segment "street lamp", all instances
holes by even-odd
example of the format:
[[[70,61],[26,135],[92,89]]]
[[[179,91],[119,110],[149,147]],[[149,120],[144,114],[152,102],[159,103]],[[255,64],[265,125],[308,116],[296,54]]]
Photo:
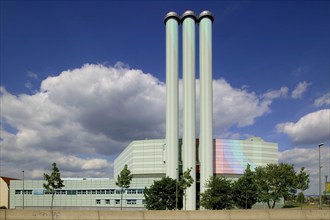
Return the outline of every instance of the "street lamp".
[[[24,208],[24,196],[25,192],[24,183],[24,170],[22,171],[23,177],[23,193],[22,191],[23,199],[23,210]]]
[[[321,146],[325,145],[322,143],[321,142],[318,146],[319,150],[319,208],[322,209],[322,201],[321,186],[321,155],[320,150]]]

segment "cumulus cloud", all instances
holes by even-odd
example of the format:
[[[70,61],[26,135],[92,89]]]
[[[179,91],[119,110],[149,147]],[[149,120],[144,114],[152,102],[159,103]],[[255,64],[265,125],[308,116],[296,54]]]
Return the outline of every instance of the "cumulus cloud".
[[[305,167],[306,171],[310,175],[309,180],[310,178],[310,185],[309,189],[304,193],[307,195],[313,195],[318,194],[318,163],[319,159],[318,154],[318,149],[317,145],[312,148],[296,148],[284,151],[279,153],[279,162],[282,162],[290,164],[294,164],[297,171],[302,167]],[[326,175],[330,176],[330,146],[324,146],[319,150],[321,150],[322,182],[321,180],[322,185],[322,189],[324,189],[324,176]]]
[[[330,136],[330,109],[323,109],[306,115],[300,118],[296,123],[292,122],[281,123],[276,125],[276,128],[278,132],[286,134],[290,137],[295,144],[311,144],[329,140]]]
[[[1,169],[4,175],[19,177],[22,168],[33,178],[42,178],[42,173],[49,171],[51,162],[57,162],[64,177],[107,177],[111,176],[113,167],[112,160],[133,140],[142,139],[165,138],[165,115],[166,103],[165,84],[153,76],[140,70],[130,68],[127,64],[117,63],[114,67],[97,64],[87,64],[75,69],[63,71],[59,75],[50,77],[42,81],[39,91],[32,94],[12,94],[0,86],[1,102]],[[228,135],[228,128],[235,126],[241,127],[254,124],[256,119],[270,112],[270,105],[274,99],[283,96],[287,93],[287,89],[283,87],[278,90],[269,91],[265,94],[256,94],[247,90],[234,88],[223,79],[213,80],[214,97],[214,136]],[[199,81],[196,80],[197,98],[199,95]],[[197,125],[199,117],[198,98],[197,99]],[[236,137],[238,133],[230,135]]]
[[[327,93],[320,97],[315,100],[314,105],[318,107],[326,106],[330,105],[330,92]]]
[[[279,97],[286,93],[286,89],[282,88],[279,90],[274,90],[270,91],[265,94],[261,95],[261,98],[253,92],[248,92],[247,90],[234,88],[227,82],[223,79],[213,80],[213,103],[214,125],[215,131],[223,132],[228,128],[236,124],[238,127],[242,127],[254,124],[256,118],[261,116],[270,112],[270,105],[274,99]]]
[[[292,92],[291,96],[293,99],[297,99],[301,98],[303,94],[311,84],[312,83],[308,83],[305,81],[301,82],[299,82],[299,83],[296,87]]]

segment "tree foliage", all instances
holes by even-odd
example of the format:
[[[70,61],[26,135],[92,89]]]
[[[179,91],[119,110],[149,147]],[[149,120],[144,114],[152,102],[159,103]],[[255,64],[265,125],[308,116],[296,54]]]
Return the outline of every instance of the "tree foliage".
[[[296,198],[297,202],[298,204],[299,202],[301,209],[302,207],[302,206],[305,202],[305,197],[303,192],[300,192],[297,196],[297,200]]]
[[[177,186],[177,181],[169,177],[164,177],[160,180],[154,182],[149,188],[145,188],[144,193],[145,198],[146,202],[146,208],[149,210],[172,210],[176,209],[176,192],[178,189],[178,197],[182,199],[183,192],[181,188]],[[179,203],[179,208],[183,207],[182,206],[182,202]],[[182,201],[181,199],[178,201]]]
[[[296,189],[301,190],[299,191],[303,192],[307,189],[309,188],[309,184],[310,182],[309,178],[309,174],[307,174],[304,167],[302,167],[296,177]]]
[[[123,169],[120,173],[121,174],[117,176],[117,180],[116,185],[120,187],[121,189],[121,210],[122,208],[122,203],[123,191],[124,187],[126,189],[130,187],[130,184],[133,176],[128,168],[127,164],[126,163]]]
[[[253,205],[257,202],[258,198],[257,190],[257,186],[255,180],[255,173],[251,171],[249,163],[245,170],[244,175],[235,182],[234,181],[233,187],[234,201],[235,205],[239,208],[251,209]]]
[[[183,207],[183,203],[182,199],[185,198],[185,192],[187,188],[191,187],[194,181],[190,174],[192,168],[185,171],[180,177],[179,181],[176,180],[169,177],[165,177],[160,180],[154,182],[150,187],[145,189],[144,193],[146,201],[146,208],[150,210],[167,210],[180,209]]]
[[[182,190],[184,195],[183,194],[184,198],[184,204],[186,204],[186,189],[190,187],[191,187],[192,183],[193,185],[194,180],[190,174],[190,173],[192,169],[193,168],[190,168],[188,169],[184,172],[180,178],[179,185],[180,189]]]
[[[269,208],[274,208],[276,203],[282,198],[286,199],[295,194],[296,184],[296,174],[294,170],[294,166],[287,164],[281,163],[279,164],[269,164],[265,167],[257,167],[255,171],[256,173],[256,180],[258,196],[258,201],[267,203]]]
[[[231,209],[234,205],[232,196],[233,196],[232,184],[231,180],[229,180],[224,177],[213,176],[207,183],[206,186],[207,188],[204,193],[201,194],[201,206],[207,209],[215,210],[224,209]]]
[[[46,173],[44,173],[44,180],[47,182],[43,184],[43,186],[48,193],[51,193],[52,197],[51,202],[51,211],[53,208],[53,203],[56,190],[61,188],[64,187],[63,180],[61,179],[59,170],[55,162],[52,165],[52,172],[50,175]]]

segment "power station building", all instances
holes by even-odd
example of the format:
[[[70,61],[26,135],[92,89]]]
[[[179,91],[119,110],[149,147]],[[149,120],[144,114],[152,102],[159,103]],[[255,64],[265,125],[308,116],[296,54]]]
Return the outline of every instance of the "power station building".
[[[196,210],[197,206],[198,194],[204,192],[207,181],[214,175],[224,176],[235,179],[242,175],[247,165],[250,164],[252,169],[258,166],[264,166],[270,163],[278,163],[278,147],[276,143],[266,142],[260,138],[254,137],[242,140],[213,139],[212,124],[213,120],[212,93],[212,31],[213,15],[208,11],[203,11],[198,18],[192,11],[186,11],[180,18],[174,11],[165,15],[166,38],[166,139],[133,141],[114,161],[114,174],[116,178],[126,163],[133,174],[133,180],[130,188],[125,190],[123,206],[127,208],[144,209],[145,202],[143,193],[144,189],[163,177],[168,176],[174,179],[179,179],[179,174],[192,167],[191,175],[195,181],[186,191],[187,201],[185,205],[185,210]],[[72,179],[64,179],[64,188],[56,192],[54,207],[111,208],[120,208],[120,189],[115,184],[115,179],[105,179],[74,178]],[[24,187],[22,181],[11,181],[10,190],[10,208],[29,207],[49,207],[51,197],[43,188],[43,180],[30,180],[24,182]],[[195,30],[198,23],[199,31],[199,59],[200,101],[199,137],[196,137],[196,90],[195,85],[196,77],[195,71],[196,65]],[[179,138],[179,95],[178,91],[179,73],[179,54],[178,35],[180,24],[182,28],[182,68],[183,88],[182,139]]]
[[[124,209],[145,209],[144,188],[152,185],[154,181],[166,176],[166,147],[164,138],[156,140],[144,140],[134,141],[115,159],[114,166],[114,173],[115,179],[105,178],[63,178],[65,187],[56,191],[56,195],[54,201],[54,208],[61,209],[70,208],[91,209],[95,208],[120,209],[120,188],[115,184],[117,176],[126,164],[133,174],[133,178],[130,188],[124,191],[123,204]],[[258,166],[264,166],[269,163],[278,163],[278,146],[276,143],[266,142],[258,137],[253,137],[243,140],[217,139],[213,140],[213,153],[212,166],[214,171],[214,175],[223,176],[233,179],[237,179],[243,174],[247,164],[251,164],[251,170]],[[27,209],[40,208],[50,208],[51,195],[47,193],[43,187],[44,180],[10,180],[10,187],[9,208],[15,208],[20,209],[24,207]],[[179,168],[176,172],[182,172],[183,167],[182,158],[182,142],[179,140],[178,164]],[[199,161],[198,156],[196,159],[196,186],[200,185],[199,174],[200,176]],[[196,150],[198,151],[199,145],[197,140]]]

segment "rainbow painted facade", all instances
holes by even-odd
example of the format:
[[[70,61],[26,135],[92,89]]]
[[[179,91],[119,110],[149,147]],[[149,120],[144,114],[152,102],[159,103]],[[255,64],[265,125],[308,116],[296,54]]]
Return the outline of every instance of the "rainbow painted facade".
[[[276,143],[266,142],[258,137],[252,137],[245,140],[239,140],[217,139],[215,140],[214,151],[214,174],[218,175],[225,174],[243,174],[248,163],[251,167],[253,169],[258,166],[264,166],[269,163],[278,163],[278,146]]]

